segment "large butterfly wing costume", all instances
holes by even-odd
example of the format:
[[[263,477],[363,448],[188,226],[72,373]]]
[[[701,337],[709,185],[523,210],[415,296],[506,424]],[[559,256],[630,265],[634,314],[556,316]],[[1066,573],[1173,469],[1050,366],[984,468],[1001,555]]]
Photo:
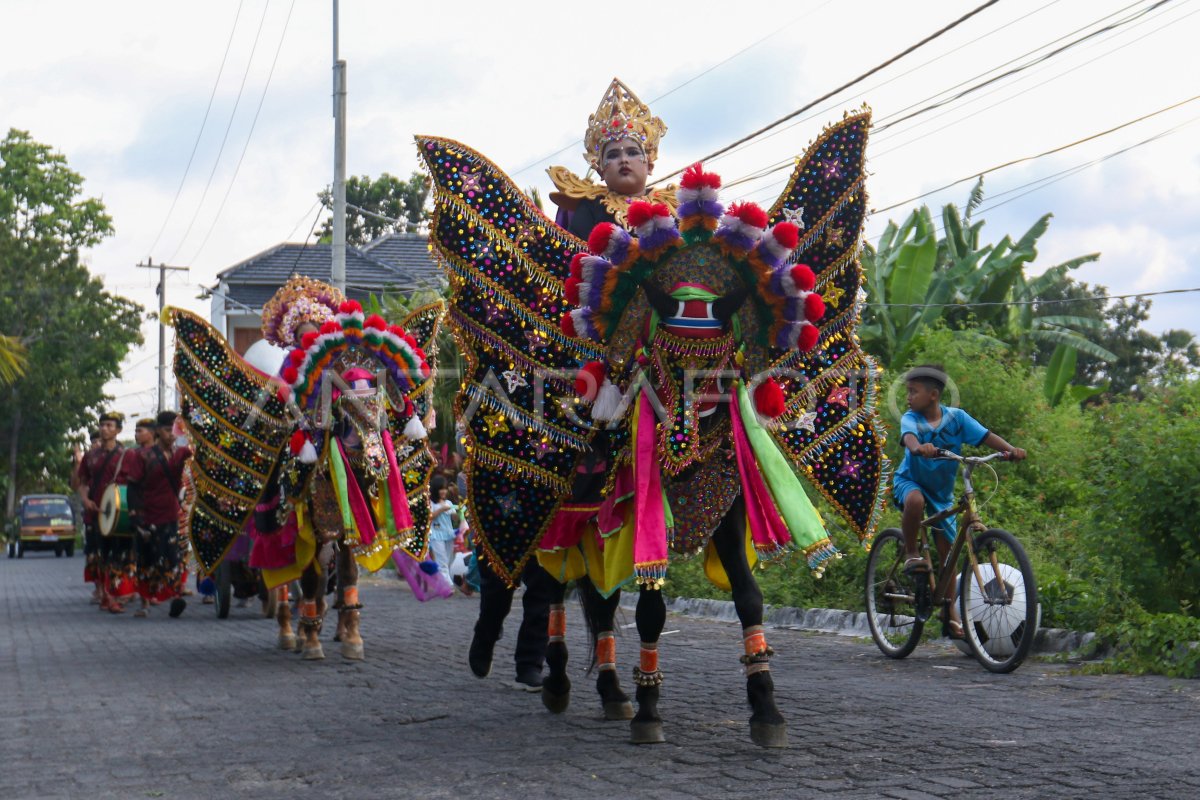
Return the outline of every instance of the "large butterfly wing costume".
[[[174,369],[178,384],[182,415],[195,454],[187,465],[181,531],[190,538],[202,574],[210,574],[230,550],[257,505],[286,472],[294,483],[303,484],[311,477],[312,466],[302,463],[289,451],[289,441],[297,428],[296,409],[291,409],[269,388],[268,376],[247,364],[212,326],[195,314],[178,308],[167,308],[163,320],[176,329]],[[425,557],[430,519],[428,485],[436,461],[425,440],[405,440],[401,427],[389,421],[397,448],[396,454],[414,525],[399,546],[417,560]],[[445,308],[439,303],[418,309],[404,320],[404,326],[423,348],[432,347]],[[434,371],[431,354],[429,377],[417,383],[405,394],[418,417],[429,422]],[[391,398],[394,404],[404,398]]]
[[[573,254],[586,250],[586,244],[550,222],[498,167],[472,149],[449,139],[417,136],[418,149],[432,176],[435,200],[430,242],[449,276],[452,290],[449,319],[468,362],[457,411],[467,422],[468,511],[493,568],[507,583],[514,584],[569,490],[579,457],[589,448],[594,434],[590,425],[578,424],[572,380],[580,365],[595,360],[626,361],[633,343],[614,338],[606,347],[560,333],[559,320],[568,307],[564,286]],[[769,212],[774,219],[808,220],[796,257],[811,265],[821,286],[834,290],[824,317],[817,323],[822,335],[816,350],[805,353],[760,347],[748,370],[775,370],[788,404],[771,432],[788,457],[863,541],[870,538],[882,504],[886,469],[882,427],[873,410],[878,369],[854,339],[860,278],[857,254],[865,208],[863,165],[870,112],[862,111],[827,129],[800,159],[784,194]],[[649,310],[640,292],[626,310],[635,317]]]

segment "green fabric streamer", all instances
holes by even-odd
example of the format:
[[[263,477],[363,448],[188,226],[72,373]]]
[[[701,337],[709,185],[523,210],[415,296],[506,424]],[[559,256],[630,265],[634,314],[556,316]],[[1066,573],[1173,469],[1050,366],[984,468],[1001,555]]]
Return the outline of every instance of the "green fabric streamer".
[[[738,380],[737,387],[740,415],[752,450],[777,507],[796,543],[803,549],[828,538],[819,515],[809,500],[798,478],[770,435],[760,424],[744,381]]]
[[[337,499],[343,522],[343,530],[350,531],[355,530],[353,515],[349,505],[346,467],[341,450],[334,441],[329,448],[329,458],[335,484]]]

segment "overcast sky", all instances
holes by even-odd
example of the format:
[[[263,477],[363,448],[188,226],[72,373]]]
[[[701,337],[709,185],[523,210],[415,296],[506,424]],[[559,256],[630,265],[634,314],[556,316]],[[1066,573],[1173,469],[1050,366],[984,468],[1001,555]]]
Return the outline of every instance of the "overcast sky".
[[[197,295],[223,269],[283,241],[303,242],[318,212],[315,195],[332,179],[331,4],[328,0],[210,0],[204,2],[3,2],[6,37],[0,60],[0,129],[19,128],[61,151],[114,218],[116,234],[86,257],[111,290],[156,307],[151,273],[134,267],[149,258],[191,268],[168,279],[169,302],[207,312]],[[516,3],[409,3],[351,0],[341,3],[341,57],[348,61],[348,173],[407,175],[416,168],[414,133],[453,137],[486,154],[524,186],[550,187],[543,169],[554,162],[584,173],[580,142],[586,122],[611,78],[618,75],[670,125],[655,173],[664,175],[778,119],[888,59],[971,10],[980,2],[807,0],[636,4]],[[1109,0],[1002,0],[948,33],[742,149],[709,164],[729,182],[800,153],[825,124],[867,101],[878,129],[868,150],[872,206],[880,209],[1009,161],[1051,150],[1199,95],[1195,51],[1200,35],[1200,3]],[[1054,212],[1034,272],[1084,252],[1102,252],[1101,260],[1077,270],[1076,277],[1121,294],[1200,286],[1200,158],[1195,147],[1199,100],[1082,144],[987,176],[987,189],[985,241],[1020,235],[1044,212]],[[122,379],[108,387],[122,410],[137,415],[153,408],[157,326],[146,323],[147,346],[130,354]],[[1122,20],[1120,26],[957,100],[885,129],[883,125]],[[1197,327],[1195,294],[1155,298],[1150,328]],[[916,205],[966,201],[970,180],[868,220],[868,241]],[[726,198],[748,196],[768,206],[782,188],[785,170],[735,188]],[[1160,134],[1160,139],[1102,159]]]

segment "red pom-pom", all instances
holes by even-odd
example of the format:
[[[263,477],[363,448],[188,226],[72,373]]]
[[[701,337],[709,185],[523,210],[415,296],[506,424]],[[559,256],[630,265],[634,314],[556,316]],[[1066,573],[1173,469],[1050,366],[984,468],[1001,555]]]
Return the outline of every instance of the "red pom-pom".
[[[387,329],[387,323],[382,317],[376,314],[373,314],[364,321],[364,327],[371,328],[382,331]]]
[[[812,293],[805,298],[805,316],[808,321],[814,323],[818,322],[825,315],[825,304],[822,297],[818,294]]]
[[[793,223],[784,221],[776,224],[772,229],[773,238],[782,246],[790,250],[795,249],[798,243],[799,237],[799,228]]]
[[[359,302],[351,299],[347,299],[342,302],[339,307],[339,311],[344,314],[361,313],[363,309]]]
[[[769,378],[756,388],[754,395],[756,407],[761,414],[770,418],[775,418],[782,414],[785,408],[785,399],[781,388],[774,378]]]
[[[604,365],[600,362],[589,362],[580,369],[575,380],[575,393],[582,399],[589,402],[593,401],[597,395],[600,387],[603,383],[606,372]]]
[[[567,279],[564,285],[564,291],[566,299],[572,306],[578,306],[580,302],[579,293],[579,289],[581,282],[579,279],[573,277]]]
[[[815,285],[815,275],[810,267],[805,264],[796,264],[791,271],[791,278],[797,288],[803,291],[812,291]]]
[[[403,341],[408,344],[410,348],[416,349],[418,345],[416,340],[414,336],[410,333],[406,333],[402,335]]]
[[[631,202],[627,211],[627,218],[630,226],[633,228],[639,227],[651,219],[654,214],[653,207],[650,203],[642,200]]]
[[[322,335],[338,333],[342,333],[342,328],[339,322],[331,320],[323,323],[318,332]]]
[[[768,217],[765,211],[755,203],[749,202],[739,202],[731,205],[727,213],[735,217],[744,224],[760,229],[765,229],[768,222]]]
[[[582,275],[582,260],[588,254],[582,253],[576,253],[572,258],[569,267],[569,277],[581,279]]]
[[[600,255],[605,251],[613,235],[615,235],[616,228],[613,223],[604,222],[599,224],[594,227],[588,238],[588,243],[589,251],[593,254]]]
[[[682,188],[696,190],[704,188],[719,189],[721,185],[721,178],[713,173],[704,172],[701,164],[697,162],[686,169],[681,177],[680,184]]]
[[[296,430],[292,435],[289,442],[289,449],[293,455],[299,455],[304,445],[307,441],[307,434],[302,430]]]
[[[650,207],[654,217],[667,217],[671,216],[671,209],[664,203],[659,202],[654,204]]]
[[[560,320],[560,328],[563,334],[571,338],[576,338],[577,336],[574,320],[570,313],[568,312],[563,314],[562,318]]]
[[[415,412],[415,407],[411,400],[407,398],[405,400],[405,409],[404,413],[405,417],[411,417]]]
[[[291,365],[298,368],[305,358],[306,354],[304,350],[298,349],[291,350],[288,355],[288,360]]]
[[[282,369],[281,375],[288,384],[295,384],[298,378],[298,371],[296,367],[291,365],[288,365]]]
[[[404,330],[399,324],[393,324],[388,326],[387,330],[391,333],[402,339],[405,335],[406,332]]]
[[[315,341],[319,334],[314,331],[304,333],[301,339],[301,347],[305,350],[309,349]]]
[[[819,336],[819,332],[816,326],[810,324],[803,326],[800,332],[798,343],[798,349],[805,352],[812,350],[815,346]]]
[[[417,355],[421,362],[426,362],[427,360],[426,354],[422,348],[418,347],[414,347],[413,350],[416,355]]]

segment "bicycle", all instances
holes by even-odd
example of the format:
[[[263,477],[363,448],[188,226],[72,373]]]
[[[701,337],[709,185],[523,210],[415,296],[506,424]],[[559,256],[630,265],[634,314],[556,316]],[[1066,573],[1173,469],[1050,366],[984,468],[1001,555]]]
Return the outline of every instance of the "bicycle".
[[[891,658],[902,659],[914,650],[935,607],[942,607],[945,626],[954,597],[953,580],[958,575],[958,600],[964,638],[975,658],[989,671],[1003,674],[1016,669],[1029,653],[1037,632],[1038,614],[1037,587],[1029,560],[1018,539],[1006,530],[986,527],[980,516],[971,479],[974,469],[1006,454],[996,453],[981,457],[966,457],[941,449],[936,458],[956,460],[963,465],[964,493],[955,505],[920,522],[918,545],[922,554],[930,551],[928,531],[940,521],[961,514],[959,531],[940,569],[926,572],[905,572],[905,542],[901,530],[892,527],[877,535],[868,558],[865,584],[868,621],[872,637],[882,652]]]

